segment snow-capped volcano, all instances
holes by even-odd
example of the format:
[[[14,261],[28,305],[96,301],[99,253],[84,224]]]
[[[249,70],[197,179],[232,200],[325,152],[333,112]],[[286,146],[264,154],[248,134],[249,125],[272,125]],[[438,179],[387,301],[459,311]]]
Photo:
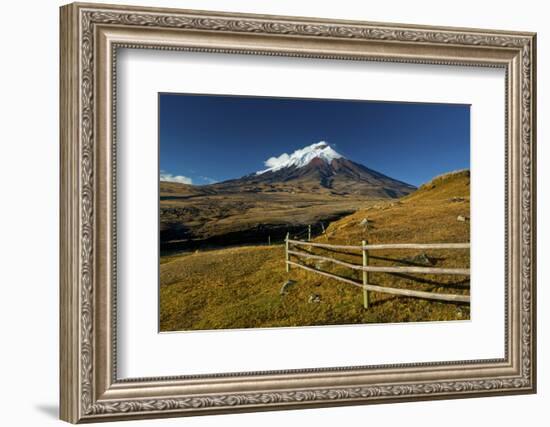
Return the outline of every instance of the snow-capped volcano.
[[[284,153],[268,159],[264,163],[267,168],[243,177],[211,185],[207,187],[215,191],[233,193],[238,192],[271,193],[283,192],[296,194],[301,193],[313,194],[318,193],[338,195],[358,195],[376,198],[389,198],[400,197],[414,191],[415,187],[389,177],[346,158],[337,152],[323,140],[296,150],[291,154]]]
[[[296,150],[291,154],[284,153],[277,157],[272,157],[265,161],[264,163],[267,169],[256,172],[256,175],[260,175],[269,172],[274,172],[284,168],[293,167],[301,168],[309,164],[313,159],[317,158],[324,161],[329,164],[335,159],[343,158],[343,156],[337,152],[324,141],[320,141],[300,149]]]

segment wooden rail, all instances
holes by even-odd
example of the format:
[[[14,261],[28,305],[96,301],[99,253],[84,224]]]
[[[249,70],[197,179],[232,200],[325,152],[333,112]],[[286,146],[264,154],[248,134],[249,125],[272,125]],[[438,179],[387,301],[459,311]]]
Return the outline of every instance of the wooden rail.
[[[470,303],[470,296],[451,294],[443,294],[421,291],[392,288],[368,284],[369,272],[398,273],[437,274],[470,276],[470,268],[440,268],[413,266],[368,266],[368,250],[395,249],[470,249],[470,243],[446,243],[424,244],[408,244],[404,243],[368,245],[364,240],[360,246],[346,245],[337,245],[308,242],[290,239],[288,233],[285,242],[285,256],[287,273],[291,265],[363,288],[363,307],[368,308],[369,302],[368,291],[372,291],[433,300]],[[291,249],[291,244],[305,246],[335,249],[360,250],[363,254],[363,266],[307,252]],[[327,272],[290,260],[291,255],[296,257],[329,262],[362,272],[363,283],[359,283],[353,280]]]
[[[470,243],[445,243],[423,244],[410,244],[406,243],[384,244],[375,244],[369,245],[367,244],[363,246],[359,245],[356,246],[352,245],[336,245],[301,241],[297,240],[289,239],[289,243],[292,243],[305,246],[336,249],[361,250],[372,250],[395,249],[470,249]]]
[[[330,262],[347,267],[351,269],[369,272],[405,273],[434,274],[461,275],[470,275],[470,269],[460,268],[436,268],[412,266],[402,267],[380,266],[363,266],[342,261],[333,258],[316,255],[300,251],[294,251],[289,249],[287,252],[288,254],[306,258]]]

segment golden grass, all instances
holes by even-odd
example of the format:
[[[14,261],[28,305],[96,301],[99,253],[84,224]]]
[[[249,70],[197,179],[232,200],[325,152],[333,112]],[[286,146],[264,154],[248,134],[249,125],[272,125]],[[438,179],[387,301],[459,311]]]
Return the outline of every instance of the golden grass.
[[[469,320],[469,305],[424,300],[371,292],[369,310],[363,309],[361,289],[317,274],[294,268],[287,274],[285,270],[283,245],[270,246],[249,246],[208,251],[161,258],[160,321],[161,331],[345,324],[418,321]],[[363,239],[373,243],[397,243],[469,242],[469,222],[456,221],[459,215],[469,217],[469,172],[461,172],[433,180],[414,193],[398,201],[378,202],[333,223],[327,229],[327,235],[317,237],[316,241],[359,245]],[[432,275],[401,275],[371,272],[369,281],[374,284],[443,293],[469,294],[469,277]],[[464,250],[425,251],[438,267],[469,267],[469,251]],[[423,251],[371,251],[370,260],[372,265],[405,265],[415,261],[413,257]],[[359,281],[360,273],[328,263],[308,262],[309,265]],[[361,255],[331,253],[339,259],[361,264]],[[286,294],[280,296],[280,288],[289,278],[295,281]],[[309,302],[312,295],[318,295],[320,302]],[[327,251],[315,248],[314,253],[328,255]],[[360,224],[366,217],[369,223],[368,229]]]

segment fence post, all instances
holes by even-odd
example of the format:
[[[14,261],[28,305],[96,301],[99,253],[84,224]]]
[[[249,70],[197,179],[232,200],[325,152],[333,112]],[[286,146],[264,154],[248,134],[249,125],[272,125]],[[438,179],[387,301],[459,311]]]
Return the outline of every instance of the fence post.
[[[287,232],[285,240],[285,258],[286,270],[287,274],[290,270],[290,268],[289,259],[290,259],[288,251],[289,251],[289,232]]]
[[[268,236],[268,246],[272,245],[271,244],[271,238],[269,234]]]
[[[362,242],[363,268],[364,267],[368,266],[368,251],[363,247],[365,247],[367,243],[364,239]],[[364,287],[363,288],[363,304],[365,309],[368,309],[369,303],[369,299],[368,290]],[[363,285],[365,287],[368,283],[369,276],[367,271],[363,271],[362,273]]]
[[[308,241],[311,241],[311,225],[308,225]]]
[[[327,236],[326,231],[323,223],[321,221],[322,234],[326,236],[325,237],[328,243],[328,234]]]

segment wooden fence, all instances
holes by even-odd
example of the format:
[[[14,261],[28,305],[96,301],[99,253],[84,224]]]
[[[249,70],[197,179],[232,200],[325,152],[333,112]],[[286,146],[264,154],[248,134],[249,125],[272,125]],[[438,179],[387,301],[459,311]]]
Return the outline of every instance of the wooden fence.
[[[285,249],[286,271],[290,272],[290,267],[293,266],[344,282],[359,287],[363,288],[363,304],[366,309],[369,304],[369,291],[386,293],[396,295],[443,301],[470,303],[470,295],[445,294],[378,286],[369,283],[369,272],[400,273],[431,274],[460,275],[469,276],[471,271],[467,268],[441,268],[414,266],[375,266],[369,265],[369,251],[391,249],[470,249],[470,243],[451,243],[417,244],[398,243],[394,244],[368,244],[364,240],[361,246],[327,244],[290,239],[288,233],[285,240]],[[329,262],[362,272],[362,283],[297,262],[291,260],[291,256],[302,258]],[[315,247],[329,249],[336,249],[354,251],[361,251],[363,260],[362,265],[347,262],[294,249],[300,246]]]

